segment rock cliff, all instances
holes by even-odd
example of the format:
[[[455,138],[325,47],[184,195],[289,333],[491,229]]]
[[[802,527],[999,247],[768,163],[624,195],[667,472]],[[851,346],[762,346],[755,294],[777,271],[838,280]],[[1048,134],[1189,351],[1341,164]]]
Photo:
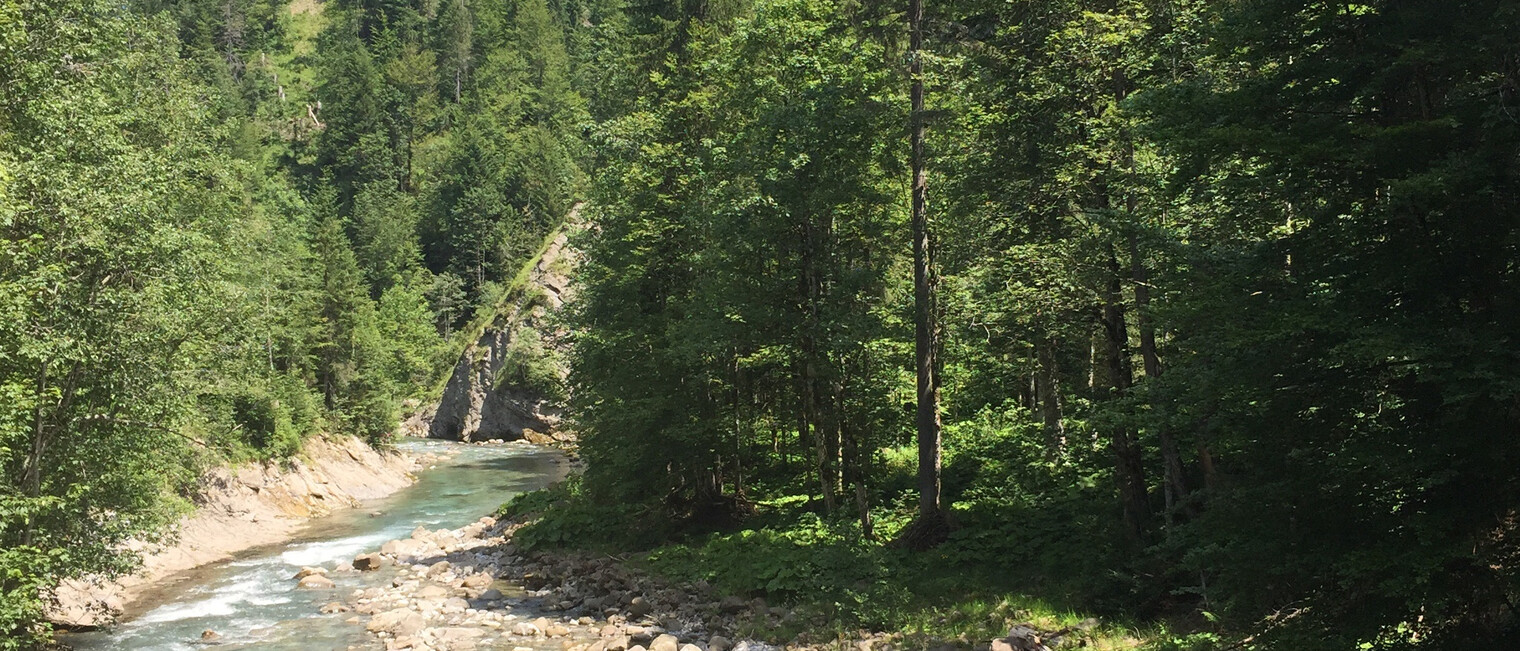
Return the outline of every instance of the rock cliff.
[[[565,229],[552,239],[535,263],[522,286],[514,291],[505,305],[477,339],[461,355],[438,404],[424,430],[422,422],[414,422],[406,430],[436,438],[465,441],[533,439],[541,443],[550,432],[560,434],[562,388],[566,372],[562,357],[568,347],[569,333],[557,324],[556,314],[570,297],[571,277],[577,257],[568,244],[569,236]],[[574,212],[567,223],[575,224]]]

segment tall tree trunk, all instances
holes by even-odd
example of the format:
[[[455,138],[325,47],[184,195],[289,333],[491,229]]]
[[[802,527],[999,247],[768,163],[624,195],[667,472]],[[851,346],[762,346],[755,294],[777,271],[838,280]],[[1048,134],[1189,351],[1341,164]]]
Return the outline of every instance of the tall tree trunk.
[[[830,446],[831,431],[820,410],[819,390],[819,376],[817,366],[819,344],[816,329],[819,322],[817,284],[817,250],[813,225],[805,220],[801,225],[801,267],[798,279],[798,292],[804,309],[801,348],[801,384],[805,424],[809,429],[815,448],[815,458],[821,495],[827,512],[832,513],[836,507],[835,499],[833,459],[835,455]]]
[[[1036,345],[1037,364],[1036,369],[1037,399],[1043,425],[1044,434],[1048,448],[1052,454],[1058,454],[1065,449],[1065,434],[1062,419],[1060,399],[1059,374],[1056,352],[1059,343],[1055,337],[1050,337]]]
[[[1150,307],[1150,282],[1142,253],[1140,249],[1136,229],[1132,227],[1128,237],[1128,246],[1136,309],[1136,320],[1140,337],[1140,349],[1146,377],[1152,381],[1161,376],[1162,368],[1157,351],[1155,329],[1149,313]],[[1158,438],[1164,473],[1165,519],[1170,526],[1177,503],[1184,499],[1188,493],[1181,456],[1172,429],[1164,424],[1160,424]]]
[[[924,146],[926,128],[924,114],[922,0],[909,0],[908,15],[910,36],[912,213],[915,297],[915,362],[916,366],[919,512],[920,520],[926,523],[937,522],[943,518],[941,507],[941,427],[938,403],[939,381],[936,360],[936,301],[932,263],[932,251],[927,216],[927,181]]]
[[[1128,428],[1121,425],[1114,428],[1111,435],[1111,448],[1115,456],[1115,477],[1123,510],[1126,533],[1133,543],[1139,544],[1147,528],[1150,514],[1141,451]],[[1133,380],[1128,347],[1128,333],[1122,300],[1121,270],[1116,256],[1110,250],[1109,259],[1110,269],[1108,289],[1103,310],[1103,322],[1107,339],[1109,375],[1115,398],[1124,395],[1131,388]]]
[[[853,488],[855,505],[861,528],[863,539],[870,541],[875,541],[873,524],[870,513],[870,505],[868,491],[866,485],[866,457],[862,443],[857,438],[854,429],[848,426],[847,419],[841,419],[841,430],[842,448],[846,457],[847,481]]]

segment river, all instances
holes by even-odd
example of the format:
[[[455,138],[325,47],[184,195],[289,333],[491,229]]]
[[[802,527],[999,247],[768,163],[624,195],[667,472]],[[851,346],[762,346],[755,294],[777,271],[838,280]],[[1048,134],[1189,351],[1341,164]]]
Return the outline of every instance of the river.
[[[344,600],[353,590],[390,584],[395,571],[329,573],[338,586],[331,590],[298,590],[292,577],[302,566],[324,566],[330,569],[391,539],[405,538],[418,526],[435,529],[460,527],[488,514],[516,494],[539,488],[566,475],[564,456],[554,451],[520,444],[471,445],[429,440],[409,440],[399,445],[406,452],[452,455],[419,474],[417,483],[393,495],[310,521],[290,542],[248,550],[234,559],[197,568],[165,579],[129,609],[122,622],[113,628],[65,636],[62,641],[78,650],[187,650],[208,648],[201,640],[202,631],[211,630],[221,634],[219,649],[321,650],[385,648],[359,625],[346,622],[353,613],[325,615],[317,611],[325,603]]]

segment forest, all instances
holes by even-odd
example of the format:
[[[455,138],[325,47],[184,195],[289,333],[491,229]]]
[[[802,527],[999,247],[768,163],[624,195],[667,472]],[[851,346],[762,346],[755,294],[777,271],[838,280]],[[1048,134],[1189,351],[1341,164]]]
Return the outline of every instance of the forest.
[[[130,572],[140,560],[128,541],[162,541],[191,505],[201,471],[221,463],[292,458],[310,436],[343,432],[389,446],[400,418],[434,399],[474,326],[496,312],[522,269],[580,205],[572,241],[583,257],[563,325],[574,335],[565,392],[584,472],[502,508],[531,520],[518,544],[628,556],[651,571],[782,605],[792,613],[778,639],[866,630],[914,632],[924,648],[965,642],[1019,618],[1061,627],[1099,618],[1102,649],[1480,650],[1520,647],[1520,21],[1512,0],[413,0],[0,0],[0,649],[47,645],[46,604],[59,580]]]

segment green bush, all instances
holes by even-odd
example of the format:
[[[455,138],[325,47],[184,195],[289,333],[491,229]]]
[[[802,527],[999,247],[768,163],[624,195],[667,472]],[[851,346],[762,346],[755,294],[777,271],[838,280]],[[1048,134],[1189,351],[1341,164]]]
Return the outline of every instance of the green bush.
[[[505,352],[503,371],[498,379],[498,384],[506,384],[527,389],[551,400],[562,401],[568,396],[561,372],[562,362],[554,352],[546,347],[537,331],[529,328],[516,328]]]
[[[882,550],[863,541],[858,530],[848,525],[830,523],[813,513],[805,513],[788,527],[714,534],[695,544],[663,547],[649,556],[652,566],[662,573],[690,580],[704,580],[727,592],[762,596],[788,601],[803,599],[830,602],[858,603],[885,579],[884,568],[878,557]]]
[[[519,495],[498,510],[498,517],[528,522],[514,536],[514,541],[524,549],[589,548],[647,549],[666,537],[670,530],[662,517],[648,517],[652,510],[636,504],[595,502],[587,497],[579,474],[544,489]]]

